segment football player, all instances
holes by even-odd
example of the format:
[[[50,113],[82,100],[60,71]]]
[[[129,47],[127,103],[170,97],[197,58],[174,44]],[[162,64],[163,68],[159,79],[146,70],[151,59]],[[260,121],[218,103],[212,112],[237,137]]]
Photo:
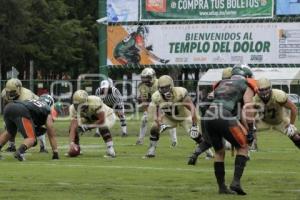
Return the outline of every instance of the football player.
[[[158,79],[156,78],[155,71],[151,68],[149,67],[142,70],[141,74],[141,78],[142,82],[138,85],[138,100],[141,105],[144,112],[143,111],[142,121],[138,138],[136,142],[137,146],[143,144],[146,132],[147,132],[148,114],[148,108],[149,104],[151,101],[151,97],[153,93],[157,91],[158,87]],[[174,129],[170,129],[171,145],[171,146],[175,147],[177,145],[177,141],[176,128],[172,128]]]
[[[280,132],[289,137],[294,144],[300,149],[300,137],[299,132],[295,126],[295,122],[297,114],[297,108],[295,104],[288,99],[287,95],[284,91],[277,89],[271,89],[271,82],[266,78],[262,78],[258,80],[258,91],[254,98],[255,106],[259,111],[260,115],[259,120],[256,124],[257,130],[261,130],[268,129],[272,128]],[[290,111],[288,115],[287,110]]]
[[[95,128],[99,128],[100,133],[107,147],[106,155],[110,157],[115,157],[116,155],[114,150],[112,136],[110,132],[110,128],[114,125],[116,117],[114,113],[113,109],[104,104],[100,97],[95,96],[91,95],[89,96],[87,92],[83,90],[77,90],[73,95],[72,99],[73,103],[70,107],[71,120],[69,137],[70,143],[70,148],[69,153],[73,149],[80,149],[79,136],[80,133],[84,133],[88,130]]]
[[[220,81],[214,90],[214,99],[205,114],[203,119],[203,123],[205,130],[203,134],[207,135],[215,151],[215,156],[214,169],[215,175],[219,188],[219,194],[233,194],[246,195],[241,186],[240,180],[242,176],[248,157],[248,144],[253,142],[253,131],[254,127],[253,123],[254,119],[253,112],[248,111],[252,109],[251,105],[254,92],[249,86],[246,79],[246,73],[241,67],[232,68],[232,78]],[[225,167],[224,162],[225,156],[224,139],[228,141],[235,147],[236,151],[234,175],[230,186],[229,190],[225,183]]]
[[[1,95],[3,99],[4,105],[15,100],[26,101],[24,100],[34,99],[38,99],[38,96],[28,89],[22,87],[22,84],[20,80],[15,78],[13,78],[8,80],[5,87],[2,91]],[[43,132],[38,138],[40,142],[40,152],[42,152],[47,153],[45,136]],[[10,139],[8,143],[8,147],[5,151],[12,152],[16,151],[15,143],[15,139],[14,137],[10,138]]]
[[[207,135],[203,134],[204,138],[204,139],[201,143],[197,144],[196,148],[193,154],[189,157],[188,164],[189,165],[195,165],[197,161],[199,155],[200,155],[208,149],[212,147],[211,143],[209,140],[209,138],[205,138],[205,136]],[[202,133],[204,133],[205,129],[204,128],[202,117],[204,117],[205,113],[213,99],[213,92],[209,93],[208,94],[206,90],[202,90],[202,94],[201,99],[200,97],[201,102],[199,105],[200,115],[201,113],[201,119],[200,121],[201,125],[201,129]],[[224,68],[222,72],[222,80],[226,79],[230,79],[232,75],[232,67],[226,67],[228,68]],[[221,81],[219,81],[212,87],[216,87],[216,85]]]
[[[140,52],[144,52],[151,58],[163,64],[167,64],[170,60],[162,59],[160,58],[150,51],[153,51],[152,45],[146,47],[145,44],[145,39],[148,35],[149,31],[148,27],[140,25],[139,27],[138,25],[137,31],[131,33],[125,38],[117,44],[114,50],[114,57],[119,63],[123,65],[130,64],[139,64],[141,59]]]
[[[102,80],[99,87],[96,90],[95,95],[100,97],[105,104],[113,109],[118,117],[120,121],[121,129],[121,136],[124,137],[128,136],[127,131],[126,119],[125,115],[124,104],[122,95],[119,90],[115,87],[114,87],[112,79],[108,78],[107,80]],[[98,129],[96,129],[96,133],[95,136],[98,137],[101,135]]]
[[[33,99],[24,101],[20,101],[16,100],[6,105],[4,109],[3,115],[6,126],[7,131],[0,136],[0,149],[11,137],[15,137],[18,130],[24,138],[23,142],[19,147],[14,154],[14,157],[20,161],[25,161],[25,154],[26,150],[36,145],[37,141],[36,139],[42,131],[39,130],[47,130],[47,133],[53,153],[52,159],[59,159],[57,147],[57,144],[54,127],[53,126],[53,118],[51,114],[51,107],[54,102],[53,98],[49,95],[41,95],[37,100]]]
[[[233,68],[231,67],[224,68],[222,72],[222,80],[219,81],[213,85],[213,89],[215,89],[222,81],[223,80],[230,79],[232,75],[232,71],[233,69],[234,67],[235,75],[240,75],[246,78],[247,84],[255,94],[256,90],[257,92],[257,87],[256,82],[253,78],[253,74],[250,68],[247,64],[238,64],[233,67]],[[198,156],[200,155],[209,148],[211,147],[211,142],[210,144],[209,138],[206,137],[206,134],[203,134],[204,138],[204,139],[196,148],[193,154],[189,157],[188,164],[191,165],[195,165],[197,161]],[[200,103],[200,108],[202,116],[203,117],[209,105],[211,101],[212,103],[214,95],[212,91],[207,97],[206,101],[202,106]],[[226,150],[228,149],[232,149],[231,145],[228,141],[224,140],[224,145]],[[254,139],[253,144],[252,142],[251,146],[254,146],[254,142],[256,141],[256,135],[255,130],[253,133]],[[201,119],[201,128],[203,133],[205,132],[204,125],[203,127],[203,122]],[[250,155],[249,153],[248,158]]]
[[[186,89],[182,87],[174,87],[173,79],[167,75],[162,75],[158,80],[158,90],[152,96],[152,101],[150,107],[151,113],[154,118],[154,122],[152,125],[150,132],[150,146],[147,153],[144,157],[152,158],[150,157],[155,157],[155,152],[160,135],[164,131],[171,128],[175,128],[179,125],[183,127],[190,135],[192,139],[199,143],[201,142],[202,138],[201,134],[199,132],[197,124],[197,117],[195,108],[193,103]]]

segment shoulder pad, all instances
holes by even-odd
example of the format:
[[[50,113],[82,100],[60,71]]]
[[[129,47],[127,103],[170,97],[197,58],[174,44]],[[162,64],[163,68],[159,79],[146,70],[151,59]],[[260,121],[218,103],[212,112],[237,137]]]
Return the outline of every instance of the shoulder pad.
[[[22,87],[21,89],[21,93],[18,99],[18,100],[23,101],[33,99],[38,99],[38,96],[36,95],[30,90],[26,88]]]
[[[102,107],[103,106],[103,102],[101,98],[97,96],[91,95],[92,96],[88,96],[88,106],[93,109],[97,109]]]
[[[188,96],[188,92],[186,88],[180,87],[174,87],[173,89],[175,97],[176,100],[181,101],[187,96]]]
[[[153,89],[158,90],[158,79],[154,79],[154,82],[152,86]]]
[[[151,98],[152,102],[155,104],[159,104],[160,100],[161,100],[161,96],[159,92],[160,91],[155,91],[157,92],[154,92]]]
[[[272,89],[272,95],[276,102],[283,104],[286,103],[287,99],[288,99],[287,95],[284,91],[276,89]]]

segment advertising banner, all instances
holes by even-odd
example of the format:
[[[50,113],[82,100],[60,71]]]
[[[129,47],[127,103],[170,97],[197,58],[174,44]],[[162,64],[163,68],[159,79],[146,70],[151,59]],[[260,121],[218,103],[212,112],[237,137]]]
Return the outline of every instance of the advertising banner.
[[[272,18],[273,16],[274,0],[140,0],[140,21],[155,21],[178,20],[208,20],[243,19],[252,18]]]
[[[107,14],[108,22],[121,22],[138,21],[138,16],[139,0],[125,0],[127,1],[121,0],[107,0]]]
[[[108,26],[108,65],[137,64],[149,65],[152,64],[222,64],[245,63],[251,64],[266,63],[277,63],[292,64],[300,63],[300,23],[250,23],[246,24],[236,23],[224,24],[201,24],[157,25],[135,26]]]
[[[300,14],[300,0],[277,0],[276,3],[276,15],[295,15]]]

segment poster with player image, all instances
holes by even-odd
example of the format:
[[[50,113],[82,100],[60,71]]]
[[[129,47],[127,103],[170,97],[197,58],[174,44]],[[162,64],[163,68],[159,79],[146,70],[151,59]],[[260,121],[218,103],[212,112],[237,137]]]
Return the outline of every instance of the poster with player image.
[[[300,22],[296,23],[251,23],[243,24],[239,23],[199,24],[181,24],[159,25],[135,26],[109,26],[107,30],[108,32],[108,54],[108,65],[135,64],[151,65],[154,64],[232,64],[237,63],[260,64],[278,63],[285,64],[295,64],[300,63],[300,50],[299,52],[300,41],[299,37],[300,31]]]
[[[138,7],[139,3],[138,0],[126,0],[126,3],[124,3],[124,0],[107,0],[107,18],[108,22],[123,22],[138,21]]]
[[[300,0],[276,0],[276,15],[299,15],[300,13]]]
[[[108,34],[107,32],[108,38],[108,64],[117,65],[123,65],[132,64],[136,65],[141,64],[168,64],[169,60],[161,57],[158,53],[157,55],[156,52],[160,46],[156,44],[156,49],[152,44],[152,39],[148,41],[148,37],[150,32],[148,25],[139,25],[137,26],[112,26],[108,27]]]

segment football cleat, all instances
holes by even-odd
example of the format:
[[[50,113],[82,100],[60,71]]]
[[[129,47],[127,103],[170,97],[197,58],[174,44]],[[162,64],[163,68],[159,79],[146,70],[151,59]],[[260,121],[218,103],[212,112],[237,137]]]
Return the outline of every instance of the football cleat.
[[[121,133],[121,137],[127,137],[129,135],[127,133],[123,132]]]
[[[243,190],[240,185],[236,184],[237,185],[231,184],[230,187],[231,190],[234,191],[239,195],[246,195],[247,193],[243,191]]]
[[[197,160],[198,156],[198,155],[194,153],[189,157],[188,164],[189,165],[196,165]]]
[[[177,145],[177,141],[174,141],[171,143],[171,147],[176,147]]]
[[[25,155],[20,153],[19,151],[16,151],[14,155],[14,157],[20,161],[24,161],[25,159]]]
[[[97,131],[94,135],[94,137],[101,137],[100,133],[97,133]]]
[[[4,150],[7,152],[16,152],[16,146],[14,145],[12,145],[6,148],[8,149]]]
[[[111,146],[109,147],[108,147],[106,152],[106,156],[114,158],[115,156],[116,158],[116,155],[113,147]]]
[[[136,142],[136,145],[143,145],[143,139],[139,138]]]
[[[155,146],[150,146],[150,147],[146,155],[144,156],[147,158],[151,158],[155,157]]]
[[[219,194],[231,194],[233,195],[238,194],[236,192],[229,189],[225,186],[224,188],[219,188]]]
[[[48,151],[45,147],[41,146],[40,149],[39,153],[48,153]]]

